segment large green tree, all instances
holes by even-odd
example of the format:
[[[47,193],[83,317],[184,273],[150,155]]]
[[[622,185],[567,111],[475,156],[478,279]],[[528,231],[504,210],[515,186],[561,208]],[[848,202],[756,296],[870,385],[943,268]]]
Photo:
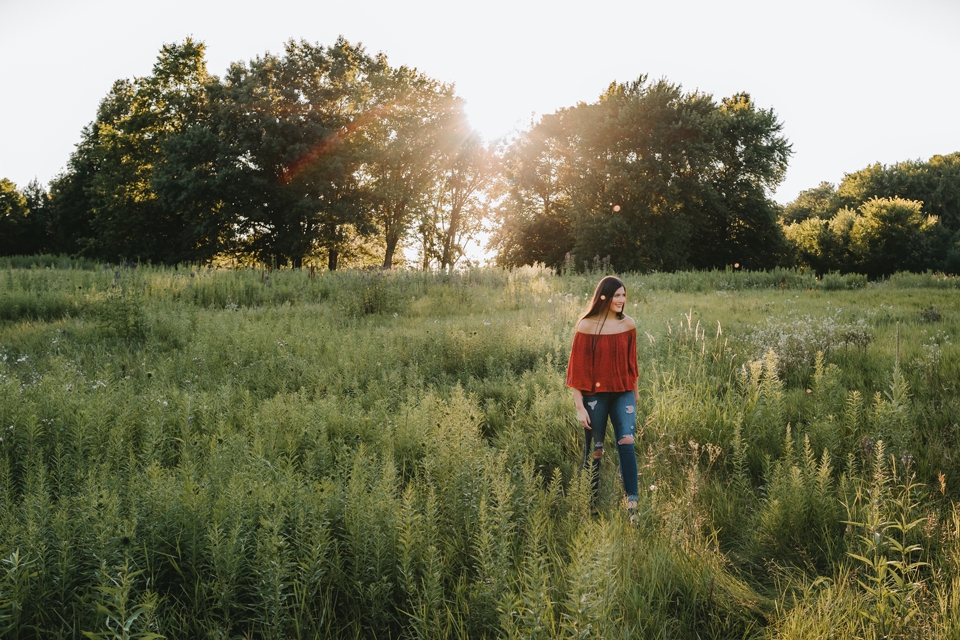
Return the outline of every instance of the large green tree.
[[[28,219],[29,210],[27,200],[14,183],[6,178],[2,178],[0,182],[0,255],[12,255],[26,253],[22,248],[27,228],[29,224]]]
[[[683,92],[680,87],[663,80],[649,84],[642,78],[632,83],[611,85],[595,104],[582,104],[542,119],[507,152],[501,232],[495,238],[505,265],[536,260],[558,267],[569,252],[586,261],[609,254],[614,267],[621,270],[670,270],[687,267],[714,267],[735,262],[759,268],[775,265],[784,244],[775,206],[768,192],[782,180],[790,150],[773,111],[757,109],[746,93],[716,103],[710,95]]]
[[[188,38],[184,43],[164,45],[149,77],[117,81],[99,106],[96,119],[85,129],[65,172],[51,182],[50,223],[54,245],[58,250],[106,259],[139,259],[166,262],[209,258],[215,250],[207,237],[198,237],[193,211],[162,201],[154,183],[158,169],[165,161],[164,147],[171,138],[182,134],[208,117],[207,85],[212,81],[206,70],[203,44]]]
[[[300,266],[305,256],[325,250],[330,268],[336,268],[343,245],[353,232],[369,233],[373,229],[365,209],[358,173],[367,144],[358,131],[370,117],[370,77],[384,68],[385,60],[367,56],[362,49],[341,39],[331,47],[288,41],[282,57],[269,54],[251,61],[232,65],[217,93],[214,117],[207,128],[196,131],[198,155],[191,156],[191,139],[178,140],[177,153],[186,169],[183,175],[193,175],[202,198],[221,209],[236,231],[238,251],[251,253],[263,261]]]
[[[184,43],[164,45],[150,76],[117,83],[101,106],[94,124],[96,145],[92,149],[98,168],[88,188],[92,206],[91,229],[94,233],[86,242],[86,252],[108,258],[137,258],[163,262],[170,262],[209,257],[210,251],[202,247],[203,239],[195,236],[194,221],[187,211],[174,207],[160,198],[153,183],[158,167],[165,162],[164,146],[172,137],[182,134],[208,117],[206,86],[210,79],[206,69],[203,44],[187,39]]]
[[[786,206],[782,217],[792,250],[798,262],[822,272],[832,270],[857,270],[880,275],[888,273],[893,265],[909,270],[942,269],[952,272],[960,272],[960,153],[934,156],[926,161],[906,161],[887,166],[876,163],[856,172],[846,174],[836,189],[829,182],[802,192],[795,201]],[[913,243],[910,250],[898,248],[896,256],[876,262],[875,252],[868,248],[888,244],[872,231],[862,236],[874,240],[858,242],[858,256],[852,255],[853,245],[834,229],[848,228],[850,217],[866,218],[868,212],[873,222],[860,221],[859,228],[898,234],[901,241]],[[918,206],[924,221],[934,216],[936,223],[923,223],[923,232],[918,236],[916,215],[906,215],[904,207],[891,205],[892,201],[910,201]],[[810,239],[819,233],[823,240],[813,248]],[[896,224],[907,225],[896,232]],[[843,218],[835,225],[834,218]],[[889,236],[891,242],[899,239]]]
[[[386,70],[372,79],[371,116],[363,127],[363,134],[367,145],[365,159],[359,174],[370,203],[374,220],[384,240],[383,269],[392,268],[397,250],[415,226],[415,222],[424,218],[429,208],[443,168],[445,145],[463,117],[463,102],[455,95],[453,86],[434,80],[414,69],[403,66]]]
[[[490,247],[496,251],[496,261],[505,266],[539,263],[555,266],[563,264],[565,257],[575,244],[571,233],[572,181],[567,174],[570,168],[567,149],[569,137],[566,133],[571,110],[562,110],[546,116],[522,133],[506,152],[498,175],[490,194],[495,200],[493,215],[496,224],[490,240]]]
[[[497,167],[497,155],[469,125],[464,113],[460,112],[443,131],[440,142],[440,155],[436,179],[418,231],[422,243],[424,267],[429,267],[434,260],[441,270],[452,269],[465,253],[467,243],[481,231],[486,218],[489,201],[487,189],[494,177]]]
[[[890,275],[898,271],[918,271],[927,268],[933,229],[937,221],[935,217],[923,214],[921,202],[902,199],[873,198],[860,207],[860,216],[856,218],[850,230],[850,251],[856,257],[858,270],[871,277]]]

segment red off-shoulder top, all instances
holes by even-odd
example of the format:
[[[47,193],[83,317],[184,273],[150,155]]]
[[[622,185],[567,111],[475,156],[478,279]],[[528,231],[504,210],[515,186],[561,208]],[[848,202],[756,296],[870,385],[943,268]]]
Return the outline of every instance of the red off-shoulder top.
[[[580,390],[585,395],[601,392],[619,392],[635,390],[638,378],[638,369],[636,335],[636,328],[620,333],[599,335],[576,332],[567,369],[566,386]]]

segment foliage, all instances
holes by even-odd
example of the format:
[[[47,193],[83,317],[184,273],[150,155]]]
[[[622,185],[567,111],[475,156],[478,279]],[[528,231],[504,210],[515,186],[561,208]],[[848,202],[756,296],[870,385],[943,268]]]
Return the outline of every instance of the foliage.
[[[822,181],[819,186],[801,191],[795,200],[786,205],[780,218],[785,224],[801,223],[811,218],[829,219],[836,213],[837,209],[834,204],[836,189],[832,183]]]
[[[29,210],[26,198],[9,179],[3,178],[0,182],[0,255],[9,255],[20,252],[21,245],[27,238],[29,222],[28,218]]]
[[[331,47],[288,41],[282,58],[268,53],[247,63],[234,63],[215,90],[214,111],[205,125],[172,142],[168,189],[170,197],[202,203],[209,212],[221,209],[226,220],[236,226],[235,250],[252,254],[267,264],[302,264],[304,257],[324,248],[334,269],[352,228],[362,234],[370,232],[370,220],[363,215],[357,173],[363,158],[363,146],[357,130],[370,115],[369,77],[382,71],[386,61],[369,57],[362,49],[340,39]]]
[[[888,166],[876,164],[846,175],[836,189],[830,182],[802,192],[795,201],[786,206],[781,219],[796,260],[822,274],[835,270],[846,272],[857,271],[875,278],[901,271],[944,270],[955,274],[960,266],[960,251],[957,244],[960,235],[960,152],[944,156],[938,154],[926,161],[907,161]]]
[[[818,354],[829,355],[832,351],[842,348],[866,349],[873,337],[865,319],[844,322],[841,317],[842,309],[836,309],[832,315],[818,317],[804,316],[789,312],[782,317],[768,318],[750,334],[749,339],[754,348],[753,357],[758,360],[771,349],[778,355],[778,374],[783,375],[795,374],[814,365]]]
[[[367,137],[370,145],[370,153],[363,166],[362,173],[370,188],[373,215],[385,239],[383,268],[392,268],[395,253],[415,221],[427,211],[431,194],[436,188],[442,164],[441,151],[447,144],[452,152],[461,146],[469,135],[465,127],[462,101],[455,96],[452,85],[440,83],[411,68],[401,66],[379,75],[372,84],[372,108],[377,117],[368,129]],[[461,136],[457,136],[451,129],[460,128]]]
[[[782,180],[791,147],[780,134],[781,126],[772,111],[758,109],[748,94],[737,94],[718,103],[709,95],[682,92],[680,87],[664,81],[649,83],[644,76],[629,84],[612,84],[597,102],[564,109],[540,120],[508,149],[502,189],[505,199],[499,213],[501,228],[495,239],[502,265],[537,261],[559,269],[566,252],[588,258],[610,254],[615,268],[622,270],[672,270],[688,266],[705,268],[737,263],[754,268],[773,267],[779,259],[781,232],[776,222],[776,210],[766,193]]]
[[[850,249],[855,258],[860,271],[871,277],[890,275],[898,271],[922,271],[931,245],[927,232],[936,224],[936,218],[924,216],[921,210],[921,203],[899,199],[880,200],[875,198],[863,204],[860,208],[861,215],[855,219],[850,232]]]
[[[82,181],[80,187],[89,207],[84,216],[88,219],[89,233],[78,241],[81,254],[109,259],[133,259],[171,262],[209,258],[219,247],[207,237],[196,236],[203,225],[193,217],[211,213],[185,210],[163,200],[154,185],[154,179],[165,160],[164,146],[172,137],[183,134],[202,121],[208,112],[205,84],[209,81],[204,59],[204,45],[188,38],[184,43],[164,46],[150,76],[116,82],[107,97],[101,102],[95,122],[84,132],[85,137],[75,155],[90,154],[75,160],[75,165],[91,164],[95,170],[88,174],[73,174],[71,178]]]
[[[49,207],[37,208],[35,238],[41,243],[26,250],[64,252],[113,261],[120,259],[170,264],[230,258],[297,267],[325,256],[328,269],[370,261],[356,247],[375,245],[385,268],[394,266],[394,256],[415,230],[423,237],[425,264],[435,260],[450,269],[462,255],[466,241],[477,234],[485,209],[482,193],[495,167],[493,156],[467,124],[462,102],[450,86],[408,67],[391,67],[383,55],[372,56],[341,38],[328,47],[290,40],[281,56],[269,54],[231,65],[222,80],[207,73],[202,43],[191,40],[164,46],[150,76],[116,82],[87,128],[64,173],[51,182]],[[2,254],[15,253],[13,245],[0,248]]]
[[[814,217],[786,226],[785,233],[793,247],[797,260],[820,273],[853,271],[862,273],[873,279],[891,275],[896,272],[921,271],[933,264],[937,266],[937,220],[922,213],[922,203],[899,199],[880,199],[874,198],[862,204],[857,212],[844,208],[829,219]]]

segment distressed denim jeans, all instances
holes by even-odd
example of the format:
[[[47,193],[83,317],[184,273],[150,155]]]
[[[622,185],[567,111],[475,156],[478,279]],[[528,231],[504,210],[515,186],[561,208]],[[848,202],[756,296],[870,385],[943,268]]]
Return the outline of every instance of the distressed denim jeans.
[[[585,448],[584,459],[584,468],[591,472],[592,499],[595,506],[599,497],[600,463],[604,448],[604,441],[608,419],[613,426],[616,441],[623,488],[627,501],[636,501],[638,497],[638,471],[634,445],[636,425],[636,404],[633,391],[625,392],[604,392],[583,396],[583,402],[590,419],[591,429],[584,429]]]

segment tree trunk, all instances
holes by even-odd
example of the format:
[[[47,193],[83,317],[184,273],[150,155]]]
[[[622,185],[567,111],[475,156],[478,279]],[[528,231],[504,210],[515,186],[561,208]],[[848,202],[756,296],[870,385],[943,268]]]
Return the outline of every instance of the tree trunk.
[[[336,271],[338,267],[339,253],[336,249],[331,248],[328,252],[328,270],[332,271]]]
[[[399,239],[392,234],[389,234],[386,239],[386,247],[382,269],[387,270],[392,269],[392,264],[393,258]]]
[[[443,239],[443,244],[441,260],[441,270],[445,270],[452,268],[454,260],[454,242],[458,231],[460,214],[459,208],[455,208],[451,213],[450,222]]]
[[[400,239],[401,223],[405,209],[405,203],[401,202],[396,205],[385,225],[385,233],[386,247],[382,269],[386,270],[392,269],[393,258]]]

